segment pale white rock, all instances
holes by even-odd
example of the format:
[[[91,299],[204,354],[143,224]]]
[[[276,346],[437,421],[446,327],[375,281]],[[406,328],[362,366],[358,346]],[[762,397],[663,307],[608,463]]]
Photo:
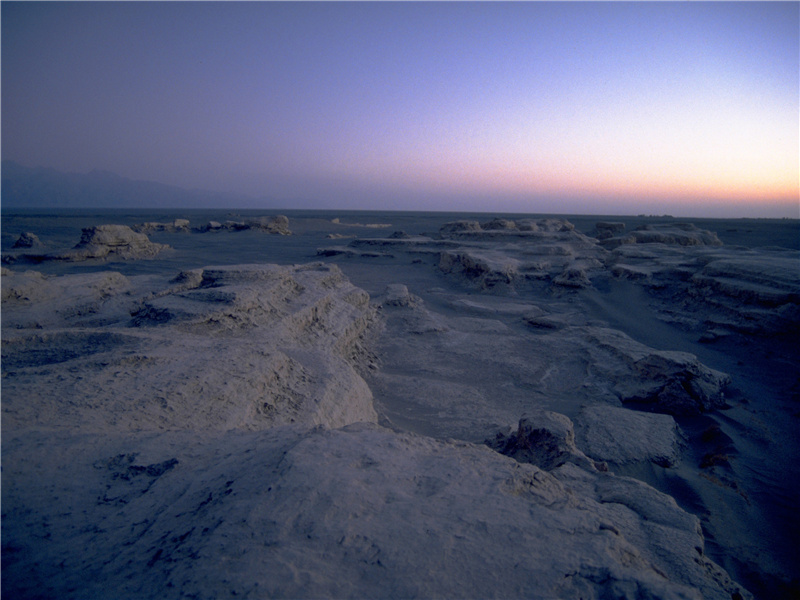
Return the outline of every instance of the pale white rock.
[[[262,431],[195,435],[190,432],[144,433],[115,438],[46,431],[4,442],[4,543],[13,545],[13,568],[4,573],[4,590],[18,596],[34,594],[68,599],[104,596],[113,589],[115,598],[327,597],[346,598],[620,598],[729,600],[733,594],[749,595],[703,554],[703,539],[697,518],[682,511],[672,499],[635,480],[584,470],[568,462],[549,473],[531,464],[522,464],[482,446],[397,433],[371,424],[355,424],[339,430],[280,427]]]
[[[642,462],[651,462],[663,467],[673,467],[679,462],[683,439],[678,426],[673,417],[665,414],[645,413],[608,405],[585,406],[575,420],[575,437],[577,446],[590,457],[595,460],[608,462],[614,465],[625,465]]]
[[[28,277],[27,287],[40,288],[33,300],[9,297],[3,304],[4,364],[3,401],[3,423],[16,427],[65,424],[78,428],[130,430],[142,428],[257,429],[290,422],[339,426],[355,421],[376,421],[370,389],[354,369],[366,360],[361,339],[375,315],[367,294],[352,285],[335,266],[315,264],[301,266],[251,265],[207,268],[183,274],[173,282],[131,281],[114,272],[46,278]],[[33,395],[41,400],[33,403],[26,400]]]
[[[387,286],[382,303],[385,306],[389,306],[406,307],[416,305],[422,302],[420,298],[410,293],[406,285],[400,284],[391,284]]]
[[[63,253],[48,255],[44,258],[55,260],[77,261],[93,259],[117,258],[127,260],[154,258],[162,251],[168,248],[168,246],[151,242],[145,234],[135,232],[129,226],[109,224],[83,229],[80,242],[73,249]]]
[[[587,338],[603,356],[595,357],[596,370],[613,385],[613,390],[622,402],[637,402],[648,406],[654,411],[672,414],[696,414],[724,406],[724,389],[730,382],[730,377],[726,374],[702,365],[695,355],[686,352],[657,350],[635,341],[620,331],[602,327],[586,327],[584,331]]]
[[[446,273],[452,273],[461,274],[476,282],[482,288],[492,288],[499,285],[510,285],[520,276],[519,269],[520,261],[503,251],[467,248],[454,251],[444,251],[440,253],[439,269]]]

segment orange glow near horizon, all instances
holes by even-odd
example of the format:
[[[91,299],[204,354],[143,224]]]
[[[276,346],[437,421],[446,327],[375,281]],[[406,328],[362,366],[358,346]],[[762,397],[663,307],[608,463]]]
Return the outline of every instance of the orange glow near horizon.
[[[799,215],[800,186],[800,38],[797,27],[800,2],[549,2],[179,3],[43,3],[3,2],[3,158],[70,171],[108,170],[129,177],[194,188],[246,193],[274,205],[296,201],[346,207],[491,208],[513,204],[547,207],[566,206],[601,211],[613,206],[636,211],[637,204],[684,210],[709,203],[719,215],[727,202],[733,213]]]

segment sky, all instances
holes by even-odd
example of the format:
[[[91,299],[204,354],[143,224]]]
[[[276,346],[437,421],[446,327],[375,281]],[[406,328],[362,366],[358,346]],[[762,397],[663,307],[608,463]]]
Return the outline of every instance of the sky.
[[[72,172],[107,170],[128,177],[193,188],[235,192],[263,198],[265,207],[601,214],[661,214],[718,217],[800,217],[800,3],[796,2],[130,2],[2,2],[2,158]]]

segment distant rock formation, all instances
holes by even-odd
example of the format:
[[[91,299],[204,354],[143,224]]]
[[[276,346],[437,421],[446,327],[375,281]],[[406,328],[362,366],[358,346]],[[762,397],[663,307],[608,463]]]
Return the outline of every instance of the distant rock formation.
[[[605,248],[612,249],[625,244],[662,244],[684,246],[722,246],[722,242],[715,233],[707,230],[702,230],[690,223],[673,223],[644,225],[628,233],[624,233],[624,224],[618,223],[598,223],[599,238],[600,242]]]
[[[36,234],[29,232],[23,232],[15,242],[12,246],[12,248],[31,248],[44,246],[41,241]]]
[[[80,241],[71,249],[64,251],[44,254],[22,253],[3,254],[2,260],[4,264],[12,264],[18,262],[26,262],[39,263],[46,261],[54,261],[77,262],[95,259],[100,260],[111,259],[128,260],[151,259],[155,257],[170,246],[151,242],[145,234],[133,231],[129,226],[108,224],[83,229]]]
[[[129,226],[109,224],[83,229],[80,242],[70,251],[60,254],[48,255],[49,259],[58,260],[78,261],[92,259],[119,258],[126,260],[153,258],[168,246],[150,242],[146,235],[133,231]]]
[[[165,232],[170,233],[183,232],[188,233],[190,230],[190,221],[186,219],[176,219],[170,223],[148,222],[132,226],[132,229],[137,232],[147,234],[155,232]]]
[[[621,234],[625,231],[626,227],[625,223],[619,222],[604,222],[597,222],[595,226],[596,230],[596,237],[601,240],[608,239]]]
[[[606,253],[595,240],[575,231],[572,223],[559,219],[526,219],[515,221],[504,219],[495,219],[482,224],[472,221],[459,221],[448,223],[441,227],[439,233],[442,238],[459,242],[458,247],[441,249],[439,268],[445,273],[462,275],[481,289],[507,289],[535,281],[545,281],[562,288],[590,288],[592,273],[600,271]]]
[[[291,235],[291,231],[289,228],[289,218],[283,215],[277,215],[246,219],[241,221],[232,220],[228,220],[222,223],[215,221],[210,221],[204,226],[197,228],[196,231],[202,233],[220,231],[234,231],[257,230],[272,234],[285,235]]]

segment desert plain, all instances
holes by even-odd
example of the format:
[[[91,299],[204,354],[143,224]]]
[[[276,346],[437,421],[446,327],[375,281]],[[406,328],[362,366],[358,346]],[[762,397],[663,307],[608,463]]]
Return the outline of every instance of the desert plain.
[[[685,220],[670,218],[425,213],[158,211],[36,213],[21,211],[2,214],[2,593],[15,598],[789,598],[799,594],[800,491],[800,224],[795,220]]]

